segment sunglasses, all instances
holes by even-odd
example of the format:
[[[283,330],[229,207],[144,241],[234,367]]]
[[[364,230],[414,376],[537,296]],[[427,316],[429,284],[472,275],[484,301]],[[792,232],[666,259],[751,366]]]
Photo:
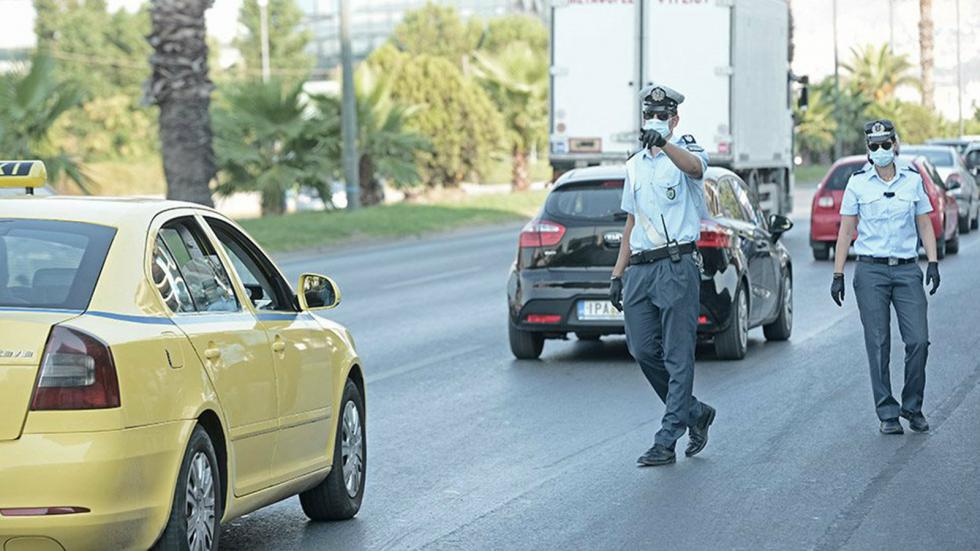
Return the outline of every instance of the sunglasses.
[[[872,152],[878,151],[879,147],[887,151],[891,149],[894,143],[890,142],[884,142],[886,143],[878,144],[874,143],[872,144],[868,144],[868,149]]]

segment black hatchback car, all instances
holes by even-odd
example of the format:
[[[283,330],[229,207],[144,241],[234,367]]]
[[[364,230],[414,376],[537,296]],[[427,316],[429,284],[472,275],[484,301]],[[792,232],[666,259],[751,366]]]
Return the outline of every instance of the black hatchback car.
[[[617,257],[627,214],[620,209],[626,171],[622,165],[577,169],[564,174],[552,188],[540,213],[520,231],[517,259],[511,269],[508,285],[510,348],[517,359],[539,358],[545,339],[565,338],[572,332],[581,340],[596,340],[605,335],[624,333],[623,317],[608,301],[609,279]],[[764,216],[757,203],[751,200],[745,184],[735,173],[723,168],[709,167],[704,177],[706,201],[711,219],[702,221],[701,235],[697,245],[704,262],[701,286],[701,312],[699,318],[699,340],[712,340],[719,359],[742,359],[746,354],[748,329],[762,325],[768,340],[788,340],[792,330],[792,262],[787,250],[779,241],[780,235],[792,227],[792,221],[781,215]]]

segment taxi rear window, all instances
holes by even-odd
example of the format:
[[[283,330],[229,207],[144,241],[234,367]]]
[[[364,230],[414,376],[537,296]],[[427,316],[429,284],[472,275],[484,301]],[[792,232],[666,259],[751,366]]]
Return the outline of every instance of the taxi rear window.
[[[0,307],[83,310],[87,308],[116,230],[98,225],[75,222],[0,218]]]
[[[563,218],[594,220],[613,220],[622,216],[621,203],[623,194],[624,180],[620,179],[608,180],[588,181],[569,183],[555,189],[549,194],[545,206],[545,210],[548,214]]]

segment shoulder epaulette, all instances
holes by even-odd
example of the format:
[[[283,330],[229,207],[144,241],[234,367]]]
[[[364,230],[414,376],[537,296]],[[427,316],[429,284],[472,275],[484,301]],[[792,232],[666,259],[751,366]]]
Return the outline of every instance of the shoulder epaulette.
[[[867,169],[862,169],[852,173],[851,176],[857,175],[865,173]]]
[[[697,144],[695,138],[691,135],[687,134],[682,136],[681,140],[688,151],[697,152],[703,152],[704,150],[701,146]]]
[[[686,144],[692,144],[696,143],[696,142],[695,138],[691,135],[690,134],[686,134],[681,137],[682,141]]]

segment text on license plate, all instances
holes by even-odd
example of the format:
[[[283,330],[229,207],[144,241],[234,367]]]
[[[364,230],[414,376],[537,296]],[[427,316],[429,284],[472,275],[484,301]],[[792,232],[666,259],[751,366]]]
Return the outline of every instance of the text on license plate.
[[[595,300],[582,300],[578,302],[578,318],[581,320],[623,320],[623,314],[614,308],[609,301]]]

